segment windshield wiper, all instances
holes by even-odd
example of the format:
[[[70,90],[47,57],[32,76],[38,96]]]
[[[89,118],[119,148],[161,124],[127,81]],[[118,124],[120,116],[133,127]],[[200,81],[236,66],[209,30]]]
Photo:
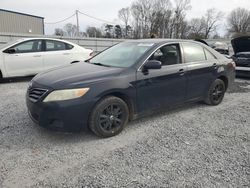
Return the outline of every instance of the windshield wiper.
[[[107,67],[111,67],[111,66],[100,63],[93,63],[91,64],[102,66]]]

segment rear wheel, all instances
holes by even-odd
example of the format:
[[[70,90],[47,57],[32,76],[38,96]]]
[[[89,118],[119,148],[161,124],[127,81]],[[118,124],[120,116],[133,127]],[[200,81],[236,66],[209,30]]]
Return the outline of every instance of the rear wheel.
[[[114,136],[118,134],[122,131],[124,127],[127,123],[129,118],[129,112],[127,104],[121,99],[117,97],[110,96],[103,99],[96,105],[92,112],[90,116],[89,126],[92,131],[93,132],[98,136],[103,137],[105,138]]]
[[[222,101],[224,97],[226,89],[225,84],[221,79],[217,79],[211,84],[213,85],[211,85],[206,97],[205,102],[205,103],[211,105],[215,105],[213,106],[220,104]]]

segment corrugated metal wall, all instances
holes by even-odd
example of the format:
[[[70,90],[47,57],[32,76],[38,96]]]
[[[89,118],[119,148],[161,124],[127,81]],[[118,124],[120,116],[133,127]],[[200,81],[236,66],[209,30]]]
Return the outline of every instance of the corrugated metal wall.
[[[44,27],[43,18],[36,17],[34,16],[30,16],[22,14],[15,13],[3,10],[0,10],[0,32],[15,33],[21,33],[26,34],[24,33],[40,34],[44,34]]]

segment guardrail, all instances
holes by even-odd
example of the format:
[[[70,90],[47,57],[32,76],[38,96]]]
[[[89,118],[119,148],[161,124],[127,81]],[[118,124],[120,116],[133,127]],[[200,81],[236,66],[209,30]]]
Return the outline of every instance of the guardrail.
[[[20,34],[1,33],[0,34],[0,46],[8,42],[22,38],[55,38],[69,41],[77,44],[83,47],[91,49],[95,51],[95,53],[96,53],[100,52],[109,47],[113,45],[121,42],[125,40],[126,39],[117,39],[99,38],[76,38],[60,36],[56,36],[38,35]]]
[[[119,39],[99,38],[83,38],[59,36],[43,35],[22,34],[5,33],[1,33],[0,31],[0,46],[8,42],[19,39],[20,38],[55,38],[69,41],[77,44],[85,48],[88,48],[94,50],[95,54],[96,53],[100,52],[113,45],[121,42],[127,40],[125,39]],[[230,47],[230,51],[232,51],[230,41],[229,39],[208,39],[207,42],[214,42],[218,41],[227,43]]]

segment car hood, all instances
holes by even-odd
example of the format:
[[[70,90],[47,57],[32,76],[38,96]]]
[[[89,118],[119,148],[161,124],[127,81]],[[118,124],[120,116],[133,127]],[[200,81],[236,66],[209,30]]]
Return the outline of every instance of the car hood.
[[[83,62],[79,62],[74,64],[54,69],[38,74],[32,81],[42,86],[44,86],[48,88],[58,89],[63,88],[68,88],[80,86],[83,84],[89,84],[95,82],[102,81],[116,75],[120,74],[123,69],[122,68],[106,67],[92,64]]]
[[[236,38],[231,41],[232,46],[234,50],[235,55],[236,54],[242,52],[250,52],[250,36],[245,36],[237,38]]]

